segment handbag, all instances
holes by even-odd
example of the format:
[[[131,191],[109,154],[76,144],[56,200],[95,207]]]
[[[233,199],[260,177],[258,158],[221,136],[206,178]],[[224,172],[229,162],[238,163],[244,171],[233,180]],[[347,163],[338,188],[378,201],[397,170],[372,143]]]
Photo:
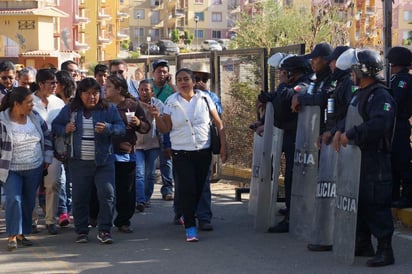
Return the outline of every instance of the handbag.
[[[216,155],[221,153],[220,152],[221,146],[219,132],[216,125],[213,120],[211,116],[210,117],[210,121],[209,126],[210,124],[211,142],[211,149],[212,153]],[[210,114],[210,108],[208,102],[206,98],[204,98],[208,107],[209,111],[209,116]]]
[[[67,161],[70,155],[68,150],[72,143],[72,134],[68,135],[70,136],[61,136],[53,135],[53,143],[54,157],[60,161],[62,162]],[[77,114],[77,112],[72,112],[71,115],[71,121],[74,121]]]

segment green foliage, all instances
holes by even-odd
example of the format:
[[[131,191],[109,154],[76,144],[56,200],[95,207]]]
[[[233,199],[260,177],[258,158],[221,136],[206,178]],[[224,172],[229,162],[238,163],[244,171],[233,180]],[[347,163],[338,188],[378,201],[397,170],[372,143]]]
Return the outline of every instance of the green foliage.
[[[178,43],[180,42],[179,31],[178,29],[174,29],[173,31],[172,29],[171,36],[171,41],[175,42],[173,43]]]
[[[275,1],[261,1],[262,9],[251,16],[245,13],[241,14],[240,18],[236,23],[238,30],[236,34],[235,41],[239,48],[258,48],[263,47],[269,49],[275,47],[279,47],[294,44],[305,43],[308,50],[316,44],[320,42],[327,42],[333,45],[344,44],[348,41],[348,31],[345,25],[339,17],[338,9],[329,5],[325,5],[314,8],[314,13],[306,8],[282,7]]]
[[[190,45],[192,43],[194,36],[195,35],[187,30],[185,30],[184,33],[184,44],[186,45]]]
[[[128,50],[130,45],[130,39],[126,39],[128,40],[124,40],[120,42],[120,46],[122,50]]]
[[[129,51],[129,58],[134,59],[135,59],[139,58],[141,54],[139,53],[141,52],[133,51]]]

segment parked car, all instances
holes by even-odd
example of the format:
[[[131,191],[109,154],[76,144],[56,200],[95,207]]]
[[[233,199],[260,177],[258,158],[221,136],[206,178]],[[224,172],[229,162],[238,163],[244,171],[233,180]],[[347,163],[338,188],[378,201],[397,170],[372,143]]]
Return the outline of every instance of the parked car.
[[[213,40],[204,40],[202,43],[201,48],[206,51],[222,51],[222,47],[217,41]]]
[[[230,39],[220,38],[222,39],[218,39],[217,42],[221,45],[223,50],[225,50],[229,49],[229,44],[231,40]]]
[[[150,43],[149,46],[149,54],[148,51],[148,44],[145,42],[140,45],[140,53],[143,54],[155,55],[159,54],[159,46],[158,46],[154,43]]]
[[[159,54],[166,55],[175,55],[179,54],[180,50],[178,46],[170,40],[159,40],[156,44],[159,48]]]

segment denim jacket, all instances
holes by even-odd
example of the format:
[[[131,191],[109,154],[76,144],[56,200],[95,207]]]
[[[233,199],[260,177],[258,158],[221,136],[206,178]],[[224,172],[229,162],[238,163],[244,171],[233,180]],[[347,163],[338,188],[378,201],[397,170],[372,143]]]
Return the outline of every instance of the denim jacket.
[[[125,126],[123,121],[121,118],[115,105],[111,104],[110,103],[107,109],[92,110],[93,126],[95,126],[97,122],[105,122],[106,126],[103,133],[95,133],[95,161],[98,166],[107,164],[107,163],[115,161],[111,135],[125,135]],[[80,151],[82,134],[82,117],[84,112],[82,108],[75,112],[75,121],[76,129],[72,134],[68,150],[70,152],[69,159],[80,159],[81,153]],[[52,130],[55,135],[70,137],[65,131],[66,125],[71,121],[71,115],[70,104],[67,104],[60,112],[56,118],[52,121]]]

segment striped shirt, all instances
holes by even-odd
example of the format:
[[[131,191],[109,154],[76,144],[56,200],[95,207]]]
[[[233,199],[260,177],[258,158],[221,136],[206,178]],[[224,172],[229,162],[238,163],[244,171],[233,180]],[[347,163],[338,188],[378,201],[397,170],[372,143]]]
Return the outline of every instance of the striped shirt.
[[[93,121],[92,116],[89,118],[82,116],[83,132],[81,140],[81,160],[95,160],[95,137],[94,132]]]

